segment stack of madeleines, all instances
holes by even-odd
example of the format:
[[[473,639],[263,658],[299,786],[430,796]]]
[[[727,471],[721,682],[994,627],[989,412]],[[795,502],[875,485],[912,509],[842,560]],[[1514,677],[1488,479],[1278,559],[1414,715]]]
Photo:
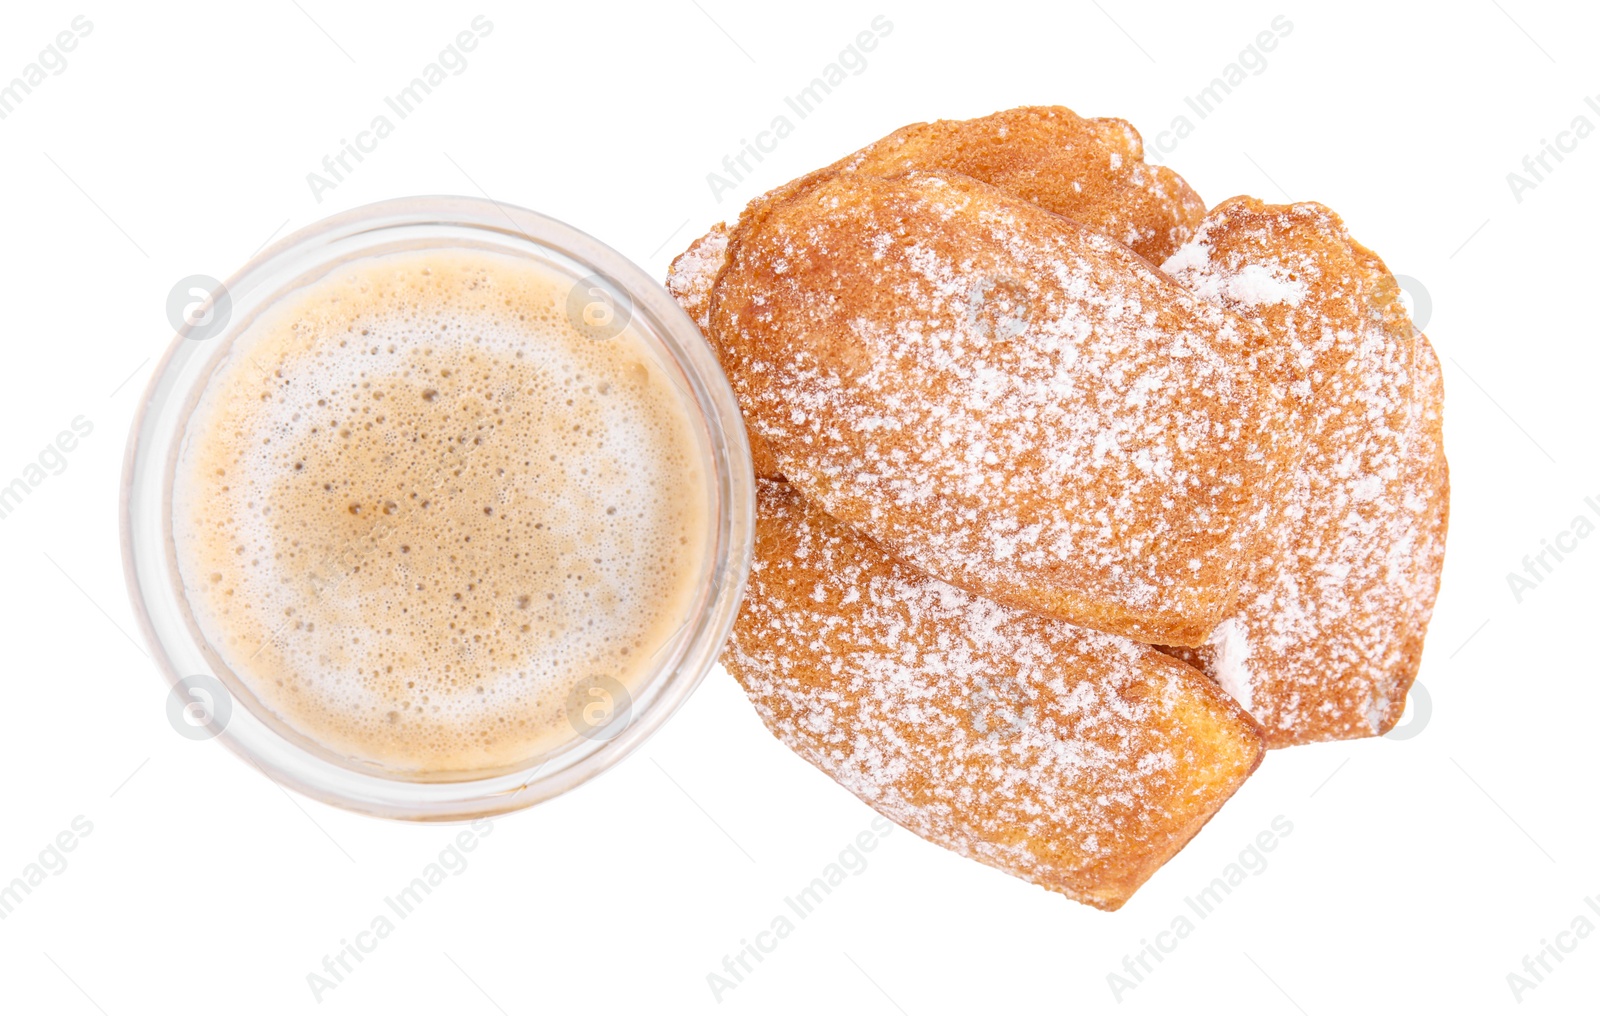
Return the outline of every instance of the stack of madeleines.
[[[674,261],[667,285],[716,349],[746,418],[759,486],[755,564],[724,660],[776,737],[884,815],[938,844],[1097,907],[1114,910],[1198,831],[1274,747],[1386,733],[1402,715],[1438,587],[1449,505],[1437,356],[1406,314],[1393,275],[1326,207],[1232,198],[1210,210],[1176,172],[1144,163],[1140,135],[1121,119],[1084,119],[1061,107],[1025,107],[974,120],[915,124],[752,201],[732,228],[719,225]]]

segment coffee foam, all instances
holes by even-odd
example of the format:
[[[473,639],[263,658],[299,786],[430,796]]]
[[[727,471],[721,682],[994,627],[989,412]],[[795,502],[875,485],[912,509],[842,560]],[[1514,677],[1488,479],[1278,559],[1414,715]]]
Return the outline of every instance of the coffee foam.
[[[565,316],[571,281],[531,263],[485,252],[431,251],[387,255],[357,263],[310,285],[249,327],[210,380],[189,422],[174,479],[173,528],[178,567],[197,625],[223,662],[279,719],[338,754],[405,771],[457,771],[511,766],[575,735],[566,706],[573,684],[607,677],[633,690],[693,609],[706,548],[708,497],[687,402],[632,330],[602,341],[579,331]]]

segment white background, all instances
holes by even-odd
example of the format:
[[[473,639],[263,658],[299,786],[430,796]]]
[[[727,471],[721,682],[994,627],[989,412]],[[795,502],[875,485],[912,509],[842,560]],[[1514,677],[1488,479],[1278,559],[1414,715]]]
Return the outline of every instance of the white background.
[[[1505,977],[1600,897],[1595,784],[1600,707],[1593,649],[1600,538],[1589,538],[1518,604],[1505,577],[1599,498],[1593,239],[1600,228],[1600,134],[1588,138],[1518,203],[1505,177],[1581,113],[1600,129],[1596,9],[1573,3],[1143,5],[1128,2],[740,5],[728,0],[533,5],[262,0],[253,4],[8,4],[0,18],[0,82],[19,71],[81,12],[94,30],[0,125],[0,320],[5,334],[0,478],[9,483],[78,414],[94,433],[0,527],[6,634],[0,722],[0,882],[9,882],[79,814],[94,830],[0,926],[0,1011],[21,1013],[554,1012],[940,1013],[951,1012],[1576,1012],[1600,994],[1600,933],[1586,940],[1518,1005]],[[1321,200],[1342,213],[1354,234],[1431,294],[1429,333],[1445,364],[1453,507],[1445,580],[1421,671],[1433,712],[1418,737],[1311,746],[1275,753],[1200,836],[1115,915],[1094,911],[897,832],[719,1004],[706,979],[871,822],[872,812],[775,742],[721,669],[641,753],[565,798],[498,820],[464,872],[452,877],[319,1005],[305,980],[447,844],[454,830],[375,821],[289,796],[217,745],[178,738],[164,717],[165,686],[137,641],[121,574],[114,507],[125,434],[154,361],[171,337],[163,306],[175,281],[197,272],[225,278],[266,242],[337,210],[411,193],[487,194],[573,222],[661,275],[673,254],[755,194],[907,124],[1041,102],[1130,119],[1151,139],[1279,13],[1293,32],[1168,158],[1211,204],[1236,193]],[[319,204],[305,178],[481,12],[495,28],[451,79]],[[895,27],[853,75],[720,204],[704,179],[882,12]],[[1280,814],[1294,830],[1238,890],[1118,1003],[1106,980]]]

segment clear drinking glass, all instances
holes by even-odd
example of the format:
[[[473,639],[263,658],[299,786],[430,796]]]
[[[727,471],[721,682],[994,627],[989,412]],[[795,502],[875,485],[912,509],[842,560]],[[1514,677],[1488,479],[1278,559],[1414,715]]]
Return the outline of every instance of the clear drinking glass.
[[[501,203],[461,197],[412,197],[363,206],[312,225],[258,254],[186,320],[156,371],[130,435],[123,469],[121,527],[125,572],[134,609],[154,657],[173,689],[168,715],[186,719],[192,736],[215,736],[269,777],[318,800],[378,816],[417,820],[457,820],[515,810],[560,794],[615,764],[636,748],[684,702],[716,659],[740,603],[752,554],[754,481],[749,448],[736,402],[711,348],[664,288],[627,258],[577,229],[529,210]],[[620,706],[615,701],[587,703],[569,741],[509,769],[427,775],[396,772],[336,754],[302,736],[260,703],[208,645],[190,610],[176,564],[171,507],[174,473],[191,414],[212,373],[249,324],[280,301],[354,260],[395,252],[464,248],[531,259],[573,281],[576,307],[591,293],[604,313],[630,313],[631,324],[678,387],[694,427],[708,485],[708,546],[694,600],[681,628],[656,654],[656,665]]]

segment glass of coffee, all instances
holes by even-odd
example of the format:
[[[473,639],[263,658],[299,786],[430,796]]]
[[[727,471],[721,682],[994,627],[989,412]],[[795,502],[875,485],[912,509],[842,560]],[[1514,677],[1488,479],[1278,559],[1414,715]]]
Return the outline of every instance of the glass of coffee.
[[[622,759],[673,713],[715,661],[738,606],[751,558],[753,474],[740,414],[711,348],[662,287],[625,258],[582,232],[522,208],[465,198],[411,198],[362,207],[311,226],[266,251],[189,310],[145,397],[123,467],[122,538],[131,597],[153,654],[172,686],[168,715],[188,737],[216,736],[271,778],[323,801],[382,816],[426,820],[460,819],[522,808],[569,789]]]

